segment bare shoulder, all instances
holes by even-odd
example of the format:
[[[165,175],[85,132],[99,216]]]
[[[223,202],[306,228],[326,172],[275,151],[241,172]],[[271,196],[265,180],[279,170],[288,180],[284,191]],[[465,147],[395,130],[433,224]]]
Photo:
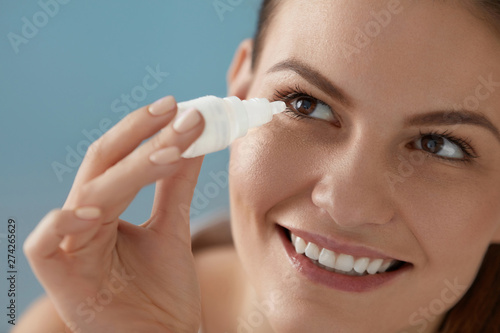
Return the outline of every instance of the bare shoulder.
[[[202,302],[202,317],[204,332],[220,332],[231,331],[235,326],[243,292],[241,277],[241,269],[235,249],[233,245],[230,244],[206,248],[195,252],[194,256],[196,268],[200,283]]]

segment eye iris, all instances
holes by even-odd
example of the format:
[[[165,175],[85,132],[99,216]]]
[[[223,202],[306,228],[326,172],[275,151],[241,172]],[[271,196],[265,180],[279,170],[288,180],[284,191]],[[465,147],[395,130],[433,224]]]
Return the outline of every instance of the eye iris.
[[[297,111],[298,111],[305,114],[309,114],[313,112],[316,106],[316,102],[312,99],[306,98],[301,98],[296,100],[296,107]]]
[[[429,136],[424,136],[422,139],[422,148],[432,153],[436,153],[440,151],[442,148],[444,144],[444,140],[442,137],[431,135],[427,135]]]

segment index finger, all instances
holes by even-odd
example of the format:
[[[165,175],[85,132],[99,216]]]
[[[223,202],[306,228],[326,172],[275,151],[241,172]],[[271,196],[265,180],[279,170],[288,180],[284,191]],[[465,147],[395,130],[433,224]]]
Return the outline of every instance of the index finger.
[[[110,167],[115,164],[130,153],[141,144],[142,141],[150,137],[164,127],[176,116],[177,104],[173,96],[167,96],[155,102],[150,105],[144,106],[129,114],[97,140],[89,147],[74,182],[78,186],[79,184],[87,182],[103,173]]]

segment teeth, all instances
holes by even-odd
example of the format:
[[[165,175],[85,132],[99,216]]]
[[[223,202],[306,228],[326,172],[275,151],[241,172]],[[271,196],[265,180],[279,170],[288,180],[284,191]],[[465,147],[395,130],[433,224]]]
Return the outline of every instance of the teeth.
[[[335,254],[334,252],[323,248],[319,256],[319,263],[330,268],[335,268]]]
[[[313,260],[318,260],[319,258],[319,251],[320,251],[317,245],[313,243],[309,242],[305,250],[305,255],[308,257]]]
[[[339,254],[336,261],[335,268],[342,271],[346,272],[350,272],[353,268],[354,264],[354,257],[350,255],[343,254]]]
[[[385,260],[383,264],[380,267],[378,271],[379,272],[383,272],[387,271],[387,270],[393,261],[394,260]]]
[[[354,270],[358,273],[364,273],[366,270],[371,259],[364,257],[357,259],[354,264]]]
[[[311,242],[306,242],[301,238],[291,233],[291,239],[297,253],[300,254],[304,254],[320,267],[332,271],[348,275],[360,276],[385,272],[398,260],[382,259],[373,259],[365,257],[355,258],[351,255],[339,253],[326,249],[322,248]]]
[[[305,241],[299,237],[296,237],[295,245],[295,249],[298,254],[303,254],[305,253],[306,245]]]
[[[367,271],[369,274],[373,274],[377,273],[382,264],[384,260],[382,259],[376,259],[372,261],[371,261],[369,265],[368,266]]]

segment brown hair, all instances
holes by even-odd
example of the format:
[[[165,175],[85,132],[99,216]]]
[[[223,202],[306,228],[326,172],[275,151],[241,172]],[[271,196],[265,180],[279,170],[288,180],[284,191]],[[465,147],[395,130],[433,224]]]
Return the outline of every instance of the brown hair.
[[[466,293],[453,308],[447,312],[439,330],[442,333],[491,333],[500,332],[500,244],[491,244],[488,249],[474,282]],[[276,15],[279,0],[263,0],[259,16],[257,28],[254,39],[254,46],[252,56],[252,69],[256,68],[272,18]],[[471,10],[499,33],[500,31],[500,0],[466,0],[467,4],[472,4]]]
[[[492,244],[489,247],[479,271],[473,284],[462,298],[453,308],[449,310],[440,328],[440,332],[447,333],[454,333],[458,332],[469,333],[491,333],[500,332],[500,244]]]
[[[270,22],[277,12],[276,8],[278,5],[279,0],[263,0],[260,10],[259,15],[257,27],[254,38],[254,44],[252,52],[252,69],[256,68],[263,46],[265,42],[265,38],[270,25]]]

